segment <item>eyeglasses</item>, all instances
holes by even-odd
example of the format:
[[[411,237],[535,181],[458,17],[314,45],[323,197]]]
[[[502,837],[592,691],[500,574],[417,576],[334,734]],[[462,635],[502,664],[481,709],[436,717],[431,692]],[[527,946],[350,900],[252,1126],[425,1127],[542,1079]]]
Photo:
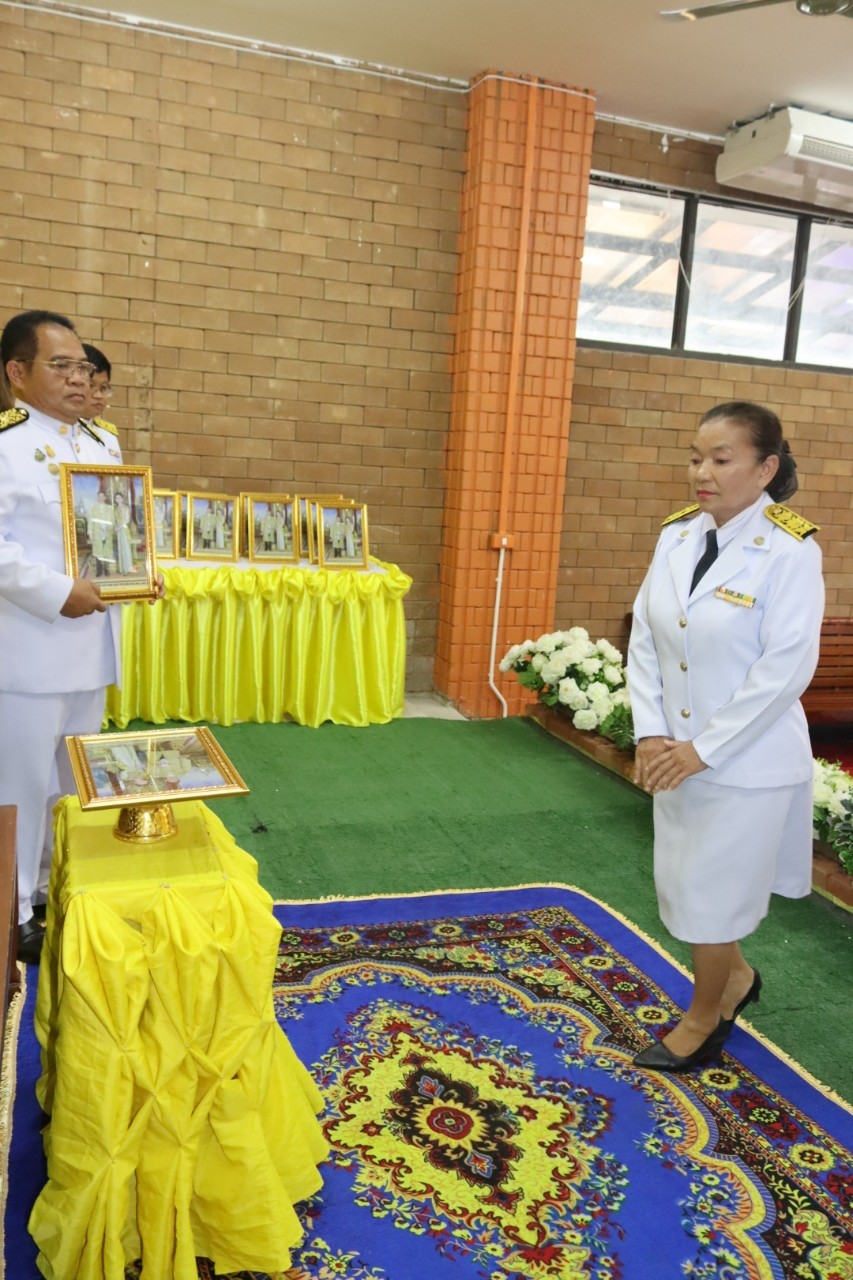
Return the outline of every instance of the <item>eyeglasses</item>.
[[[27,363],[31,364],[40,363],[63,378],[68,379],[77,373],[89,379],[95,372],[95,367],[91,362],[62,357],[57,357],[50,360],[43,360],[36,358],[20,361],[20,363]]]
[[[112,398],[113,389],[109,383],[101,385],[92,385],[90,388],[90,394],[93,396],[97,396],[106,399]]]

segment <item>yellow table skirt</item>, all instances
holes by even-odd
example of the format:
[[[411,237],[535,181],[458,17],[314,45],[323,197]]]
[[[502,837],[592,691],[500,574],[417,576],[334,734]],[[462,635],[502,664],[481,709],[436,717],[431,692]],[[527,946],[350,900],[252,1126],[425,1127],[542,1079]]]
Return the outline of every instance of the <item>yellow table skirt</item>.
[[[402,603],[412,580],[395,565],[372,561],[385,572],[314,570],[294,566],[268,570],[229,565],[213,568],[165,568],[166,599],[158,604],[136,603],[124,607],[122,637],[122,688],[107,691],[107,717],[123,729],[134,717],[155,723],[171,720],[229,725],[236,721],[279,722],[288,718],[312,727],[327,721],[356,726],[386,722],[402,714],[405,676],[405,621]]]
[[[267,894],[258,884],[255,860],[238,848],[215,815],[197,800],[174,804],[179,834],[153,846],[123,844],[111,834],[118,811],[81,812],[76,798],[64,798],[57,807],[46,939],[39,977],[35,1026],[43,1052],[38,1097],[51,1119],[45,1133],[48,1180],[32,1211],[29,1228],[39,1248],[39,1267],[47,1280],[124,1280],[125,1264],[143,1258],[143,1280],[196,1280],[196,1255],[213,1259],[217,1274],[245,1269],[273,1273],[286,1270],[303,1230],[292,1206],[321,1188],[318,1164],[328,1152],[318,1120],[322,1097],[276,1022],[271,990],[280,932]]]

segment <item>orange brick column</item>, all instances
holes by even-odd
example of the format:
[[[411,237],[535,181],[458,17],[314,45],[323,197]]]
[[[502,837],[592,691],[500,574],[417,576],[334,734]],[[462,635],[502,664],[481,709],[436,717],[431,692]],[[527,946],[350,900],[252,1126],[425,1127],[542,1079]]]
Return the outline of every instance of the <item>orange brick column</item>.
[[[506,545],[496,663],[510,644],[553,628],[574,367],[575,326],[594,115],[593,98],[538,81],[485,74],[472,88],[463,204],[450,438],[448,447],[445,526],[442,552],[435,685],[468,716],[500,716],[501,704],[489,686],[489,667],[500,545]],[[514,714],[529,700],[513,679],[494,677]]]

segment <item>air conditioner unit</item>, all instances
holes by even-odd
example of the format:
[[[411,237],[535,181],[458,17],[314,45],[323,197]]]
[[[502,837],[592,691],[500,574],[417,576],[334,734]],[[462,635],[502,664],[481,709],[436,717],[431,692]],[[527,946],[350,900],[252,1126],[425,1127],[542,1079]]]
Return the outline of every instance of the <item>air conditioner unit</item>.
[[[788,107],[739,128],[729,134],[716,164],[716,178],[719,183],[812,205],[853,211],[853,122],[796,108]]]

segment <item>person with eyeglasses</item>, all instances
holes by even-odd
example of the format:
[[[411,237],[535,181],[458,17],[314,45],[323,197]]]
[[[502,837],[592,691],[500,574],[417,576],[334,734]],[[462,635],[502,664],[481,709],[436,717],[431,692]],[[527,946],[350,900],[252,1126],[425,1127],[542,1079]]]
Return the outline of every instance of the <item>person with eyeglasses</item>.
[[[120,677],[120,608],[107,609],[95,580],[70,577],[65,572],[60,476],[60,463],[110,463],[105,445],[86,431],[79,420],[88,409],[90,381],[95,371],[69,319],[57,313],[39,310],[16,315],[7,322],[0,338],[0,356],[15,406],[0,413],[0,676],[0,804],[17,805],[17,856],[19,911],[18,956],[28,963],[38,963],[44,933],[33,912],[46,887],[52,844],[52,807],[60,795],[76,793],[64,740],[67,734],[98,733],[103,720],[106,688]]]
[[[111,362],[99,348],[84,341],[83,348],[87,359],[94,367],[89,383],[86,409],[81,415],[80,420],[85,430],[103,444],[110,457],[120,464],[122,460],[117,428],[103,416],[107,410],[112,397],[111,377],[112,373]]]

